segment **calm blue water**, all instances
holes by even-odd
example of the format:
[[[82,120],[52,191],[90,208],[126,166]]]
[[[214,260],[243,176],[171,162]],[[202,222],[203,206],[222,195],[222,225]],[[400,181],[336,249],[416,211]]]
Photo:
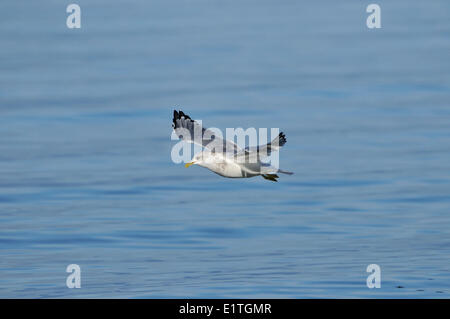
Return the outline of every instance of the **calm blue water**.
[[[376,1],[382,7],[382,29],[370,31],[365,25],[367,3],[359,1],[223,1],[198,0],[182,1],[76,1],[82,8],[82,29],[70,30],[65,26],[67,1],[47,0],[30,2],[6,0],[0,2],[0,298],[89,297],[153,298],[158,297],[243,297],[450,298],[450,3],[446,1]],[[274,183],[258,178],[242,180],[224,179],[201,167],[184,168],[171,162],[171,117],[174,106],[214,127],[279,127],[289,139],[280,156],[281,167],[296,172]],[[382,268],[382,288],[366,288],[366,266],[374,262]],[[82,289],[66,288],[66,265],[80,264]]]

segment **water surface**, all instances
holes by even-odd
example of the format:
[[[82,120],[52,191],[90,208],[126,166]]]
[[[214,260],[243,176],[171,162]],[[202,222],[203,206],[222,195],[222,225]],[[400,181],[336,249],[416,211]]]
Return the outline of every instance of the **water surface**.
[[[243,0],[238,2],[200,1],[76,1],[82,7],[82,29],[70,30],[65,26],[67,4],[56,1],[23,2],[6,0],[0,6],[0,298],[105,298],[218,297],[445,298],[450,297],[450,81],[449,1],[378,1],[382,9],[382,29],[368,30],[364,2]],[[288,141],[280,156],[282,168],[296,172],[273,183],[258,177],[244,180],[225,179],[199,167],[186,168],[171,161],[171,117],[174,106],[214,127],[277,127],[286,133]],[[74,262],[82,268],[82,289],[67,289],[65,268]],[[382,289],[366,288],[366,267],[375,262],[382,270]]]

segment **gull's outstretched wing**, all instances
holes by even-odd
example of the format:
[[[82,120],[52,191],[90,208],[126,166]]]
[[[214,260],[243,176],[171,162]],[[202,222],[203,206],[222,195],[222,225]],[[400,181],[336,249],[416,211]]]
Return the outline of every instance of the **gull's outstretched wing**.
[[[179,138],[188,143],[195,143],[204,147],[212,151],[233,153],[235,154],[242,150],[234,143],[226,140],[225,140],[215,135],[213,131],[203,128],[201,124],[193,120],[181,111],[174,110],[172,127]]]
[[[281,132],[278,136],[269,143],[267,144],[254,147],[248,147],[246,148],[237,155],[240,156],[244,156],[248,159],[271,156],[270,155],[272,151],[278,151],[286,142],[286,138],[283,132]]]

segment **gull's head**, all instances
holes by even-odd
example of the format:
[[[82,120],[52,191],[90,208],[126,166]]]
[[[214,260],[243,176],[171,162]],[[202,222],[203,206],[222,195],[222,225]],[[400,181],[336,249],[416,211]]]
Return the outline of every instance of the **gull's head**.
[[[201,165],[203,162],[203,154],[204,153],[200,152],[193,157],[191,161],[185,164],[186,169],[187,168],[192,165]]]

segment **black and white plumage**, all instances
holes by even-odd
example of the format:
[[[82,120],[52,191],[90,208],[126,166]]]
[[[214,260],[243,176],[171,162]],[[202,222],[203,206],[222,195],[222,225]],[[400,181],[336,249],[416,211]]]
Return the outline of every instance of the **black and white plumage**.
[[[198,144],[205,148],[203,151],[195,155],[191,161],[184,166],[188,167],[193,164],[205,167],[218,174],[225,177],[236,178],[246,178],[260,175],[267,180],[277,181],[278,176],[276,173],[292,174],[294,173],[284,171],[262,162],[261,158],[269,156],[274,151],[278,151],[286,142],[286,136],[281,132],[274,140],[267,144],[254,147],[248,147],[244,149],[239,148],[235,143],[216,136],[212,130],[203,128],[201,124],[193,120],[182,111],[178,111],[174,110],[172,126],[177,136],[185,142]]]
[[[216,136],[214,132],[210,130],[204,128],[197,122],[193,120],[187,115],[182,112],[184,111],[178,111],[174,110],[172,127],[179,138],[189,143],[195,143],[200,145],[212,151],[215,150],[223,152],[232,152],[236,155],[239,151],[237,145],[232,142],[228,141]]]

